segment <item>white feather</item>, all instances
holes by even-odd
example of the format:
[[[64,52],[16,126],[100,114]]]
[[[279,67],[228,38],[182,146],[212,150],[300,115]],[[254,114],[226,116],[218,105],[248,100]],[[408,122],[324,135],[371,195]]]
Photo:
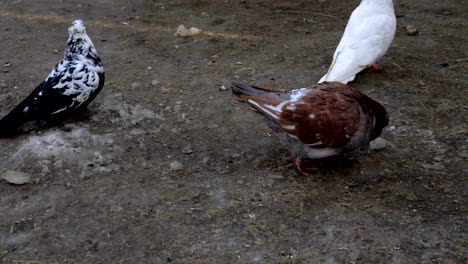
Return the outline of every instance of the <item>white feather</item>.
[[[285,130],[290,131],[294,131],[296,129],[296,125],[282,125],[284,126],[280,126]]]
[[[386,52],[393,40],[396,28],[396,20],[392,0],[362,0],[360,5],[353,11],[347,25],[341,40],[334,54],[332,63],[327,73],[320,79],[319,83],[326,81],[338,81],[343,83],[347,83],[354,80],[356,74],[378,61]]]
[[[296,102],[300,100],[303,96],[307,94],[310,90],[309,88],[299,88],[301,89],[296,89],[291,91],[290,96],[290,101],[292,102]]]
[[[270,116],[274,119],[279,119],[278,113],[270,108],[266,108],[262,106],[256,102],[250,99],[249,98],[248,102],[253,105],[254,105],[259,109],[266,114]]]
[[[308,156],[308,158],[317,159],[319,159],[335,155],[339,154],[339,151],[335,148],[327,147],[329,148],[316,148],[306,147],[306,151]]]
[[[275,106],[265,104],[265,108],[266,107],[270,109],[273,110],[273,111],[278,113],[282,111],[282,107],[289,101],[284,101],[282,102],[275,107]]]

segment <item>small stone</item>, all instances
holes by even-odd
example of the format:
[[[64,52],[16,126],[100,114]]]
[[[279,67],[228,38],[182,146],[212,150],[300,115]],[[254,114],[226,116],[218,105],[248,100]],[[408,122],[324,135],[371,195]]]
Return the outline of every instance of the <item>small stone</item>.
[[[414,26],[410,25],[408,25],[407,27],[406,25],[406,29],[405,27],[407,35],[412,36],[416,35],[418,32],[418,31]]]
[[[385,149],[387,147],[388,143],[389,142],[384,139],[379,137],[380,138],[375,139],[374,141],[370,142],[370,150],[375,151],[379,151]]]
[[[157,80],[155,79],[151,81],[151,85],[153,86],[157,86],[160,82]]]
[[[182,153],[185,154],[192,154],[193,152],[193,150],[189,147],[191,146],[189,146],[185,147],[183,150],[182,148]]]
[[[56,49],[53,51],[55,55],[56,54],[60,52]]]
[[[224,85],[223,85],[218,89],[221,91],[226,91],[227,89],[228,88]]]
[[[8,88],[8,84],[5,82],[1,81],[0,84],[0,88]]]
[[[421,163],[419,164],[422,168],[430,170],[444,170],[445,168],[445,166],[439,162],[434,162],[436,163]]]
[[[29,183],[31,179],[29,174],[19,171],[18,171],[11,170],[4,173],[1,178],[5,180],[9,183],[17,185],[22,185],[26,183]]]
[[[180,171],[184,169],[184,167],[182,163],[178,161],[172,161],[170,164],[170,170],[173,171]]]
[[[187,28],[183,25],[179,25],[175,33],[174,34],[175,36],[183,38],[198,35],[202,33],[202,30],[198,28],[195,27]]]
[[[443,14],[444,15],[448,16],[448,15],[452,14],[448,11],[444,11]]]
[[[137,88],[141,86],[141,83],[137,82],[132,82],[131,84],[131,88]]]

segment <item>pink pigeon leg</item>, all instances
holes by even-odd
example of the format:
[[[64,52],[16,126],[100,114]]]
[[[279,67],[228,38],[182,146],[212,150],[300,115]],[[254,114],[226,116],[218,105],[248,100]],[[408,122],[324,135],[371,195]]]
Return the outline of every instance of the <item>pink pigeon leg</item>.
[[[370,73],[374,72],[378,72],[378,73],[382,72],[383,68],[376,64],[374,64],[369,68],[368,72]]]
[[[300,158],[290,157],[287,159],[294,164],[296,165],[297,169],[301,174],[306,176],[310,174],[311,173],[315,172],[319,169],[315,167],[305,167],[301,162]]]

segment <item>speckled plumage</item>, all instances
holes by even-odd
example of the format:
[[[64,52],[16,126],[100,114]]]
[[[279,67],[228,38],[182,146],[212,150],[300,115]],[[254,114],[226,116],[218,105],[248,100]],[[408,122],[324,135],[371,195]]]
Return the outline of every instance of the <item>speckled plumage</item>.
[[[288,91],[279,91],[236,83],[233,83],[232,89],[234,99],[247,104],[266,117],[267,123],[278,136],[281,142],[288,147],[293,156],[300,158],[320,159],[352,151],[368,143],[379,136],[384,128],[388,123],[388,115],[384,107],[377,102],[349,86],[338,82],[326,82],[309,87]]]
[[[104,71],[102,63],[98,55],[90,38],[86,33],[84,22],[81,20],[75,20],[69,28],[69,37],[67,43],[67,48],[63,58],[53,69],[46,79],[21,103],[0,121],[0,136],[6,136],[13,135],[25,122],[32,121],[46,120],[52,116],[63,116],[80,110],[86,107],[96,96],[102,88],[104,84]]]

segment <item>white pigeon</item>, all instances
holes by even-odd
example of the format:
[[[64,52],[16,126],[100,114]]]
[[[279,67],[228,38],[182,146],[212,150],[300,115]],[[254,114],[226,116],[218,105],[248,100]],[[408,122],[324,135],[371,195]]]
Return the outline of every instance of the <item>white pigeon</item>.
[[[384,55],[391,44],[396,30],[396,18],[392,0],[362,0],[359,6],[352,13],[340,42],[334,54],[332,63],[326,74],[320,79],[319,83],[326,81],[336,81],[346,83],[354,80],[356,74],[366,68],[370,67]]]

